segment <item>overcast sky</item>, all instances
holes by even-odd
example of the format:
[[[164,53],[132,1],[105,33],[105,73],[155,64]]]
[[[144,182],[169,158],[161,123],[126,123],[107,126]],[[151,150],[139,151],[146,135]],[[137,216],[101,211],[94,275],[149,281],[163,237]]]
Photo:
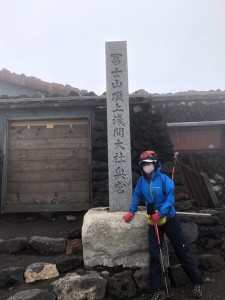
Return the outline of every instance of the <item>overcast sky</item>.
[[[95,92],[99,96],[106,90],[105,67],[105,41],[127,41],[128,55],[128,66],[129,92],[131,93],[139,89],[144,89],[150,93],[162,93],[192,90],[204,91],[220,89],[225,91],[225,0],[0,0],[0,69],[5,68],[12,72],[37,77],[45,81],[71,85],[77,88]]]

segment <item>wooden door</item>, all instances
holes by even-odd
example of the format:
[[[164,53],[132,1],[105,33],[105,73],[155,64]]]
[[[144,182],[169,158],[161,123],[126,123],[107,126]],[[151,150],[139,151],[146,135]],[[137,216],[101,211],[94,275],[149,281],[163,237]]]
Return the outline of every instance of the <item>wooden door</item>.
[[[53,211],[84,210],[89,208],[90,196],[90,181],[89,136],[89,124],[88,119],[77,119],[75,120],[58,120],[36,121],[18,121],[9,123],[8,142],[7,183],[7,188],[5,208],[5,212],[21,211]]]

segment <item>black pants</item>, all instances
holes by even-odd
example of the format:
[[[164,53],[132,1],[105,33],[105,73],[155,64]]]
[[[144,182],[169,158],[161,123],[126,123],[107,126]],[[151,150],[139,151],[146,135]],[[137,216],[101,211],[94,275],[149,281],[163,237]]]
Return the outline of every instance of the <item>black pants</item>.
[[[181,226],[179,221],[176,215],[170,219],[163,225],[158,227],[161,245],[163,241],[164,232],[167,235],[182,266],[188,277],[192,283],[197,283],[202,284],[203,280],[201,275],[196,265],[193,260],[190,252],[188,248],[184,243],[184,240],[182,234]],[[159,255],[159,246],[157,241],[156,234],[154,226],[149,225],[149,230],[150,254],[150,284],[152,289],[158,289],[163,288],[163,284],[161,278],[161,267]]]

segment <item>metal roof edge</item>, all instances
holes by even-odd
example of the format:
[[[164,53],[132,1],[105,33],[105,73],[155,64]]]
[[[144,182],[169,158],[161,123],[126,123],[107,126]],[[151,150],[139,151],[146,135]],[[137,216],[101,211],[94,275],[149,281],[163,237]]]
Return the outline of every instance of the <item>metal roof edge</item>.
[[[106,105],[106,95],[102,95],[104,96],[80,96],[58,97],[52,97],[46,98],[48,97],[40,98],[16,98],[0,99],[0,107],[5,107],[5,108],[9,107],[26,106],[31,106],[35,105],[42,106],[58,106],[62,105],[67,106],[71,105],[88,106],[95,106]],[[141,95],[129,95],[129,100],[130,104],[134,104],[149,103],[151,102],[151,96]]]
[[[216,121],[207,121],[191,122],[181,122],[167,123],[167,127],[187,127],[204,126],[208,126],[219,125],[223,125],[225,124],[225,120],[218,120]]]
[[[152,94],[151,97],[152,99],[152,103],[155,104],[158,102],[162,103],[163,102],[167,102],[165,103],[172,102],[184,102],[189,101],[187,102],[194,101],[214,101],[212,100],[224,101],[225,99],[225,92],[221,92],[188,92],[172,94]]]

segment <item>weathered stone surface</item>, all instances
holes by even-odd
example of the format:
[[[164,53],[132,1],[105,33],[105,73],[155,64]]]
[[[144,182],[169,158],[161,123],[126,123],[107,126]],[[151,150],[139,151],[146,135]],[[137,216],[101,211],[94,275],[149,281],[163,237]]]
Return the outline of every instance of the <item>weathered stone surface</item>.
[[[108,192],[108,179],[106,180],[104,180],[100,182],[94,182],[92,187],[93,189],[93,191],[104,192]]]
[[[108,176],[108,171],[103,171],[99,172],[93,172],[92,174],[96,181],[106,180],[104,179],[107,178]]]
[[[133,112],[136,113],[144,111],[143,110],[141,106],[138,105],[133,107]]]
[[[24,272],[24,268],[20,267],[8,267],[10,268],[5,268],[0,270],[0,288],[2,288],[6,287],[10,285],[20,284],[24,282],[23,274]]]
[[[95,209],[90,209],[85,215],[82,230],[83,253],[84,261],[84,265],[90,267],[100,265],[111,267],[121,265],[125,267],[148,267],[149,263],[148,227],[146,216],[144,211],[137,212],[132,222],[128,223],[124,222],[123,218],[124,212],[110,212],[105,208],[97,208]]]
[[[149,268],[141,268],[140,270],[136,270],[133,275],[133,277],[135,281],[138,288],[142,291],[150,292],[151,289],[150,288],[149,271]]]
[[[55,238],[43,237],[35,236],[30,238],[29,243],[30,247],[37,251],[41,254],[46,255],[59,254],[65,252],[67,240],[63,238]]]
[[[101,276],[107,280],[110,278],[110,273],[108,271],[104,270],[102,271],[101,272]]]
[[[157,151],[161,161],[163,163],[171,160],[171,164],[173,167],[173,155],[174,157],[173,145],[170,140],[166,124],[162,124],[162,118],[160,114],[150,111],[149,103],[140,103],[141,110],[136,110],[131,107],[130,112],[131,142],[132,152],[131,151],[132,161],[132,176],[133,186],[136,182],[140,175],[140,170],[138,164],[140,153],[145,149],[158,149]],[[108,174],[104,179],[100,179],[103,173],[108,169],[107,164],[108,160],[107,153],[107,148],[105,145],[107,140],[106,108],[102,107],[96,110],[93,117],[92,126],[93,161],[92,186],[92,199],[93,207],[109,206],[108,180]],[[172,167],[168,168],[168,173],[171,174]],[[162,130],[159,133],[159,124]],[[156,123],[160,123],[155,126],[153,125]]]
[[[26,283],[35,282],[33,281],[39,280],[43,280],[57,277],[59,274],[59,273],[55,264],[51,264],[43,262],[39,262],[41,263],[35,263],[28,266],[24,274],[25,279]]]
[[[225,238],[222,238],[222,249],[225,250]]]
[[[137,291],[134,280],[133,279],[131,273],[131,271],[125,271],[123,272],[114,274],[108,281],[108,293],[111,295],[121,298],[127,298],[134,297]]]
[[[200,256],[200,264],[204,269],[209,271],[211,272],[215,272],[221,270],[225,268],[225,264],[224,260],[220,255],[204,254]]]
[[[219,192],[222,191],[223,187],[224,186],[218,185],[212,187],[215,192]]]
[[[108,164],[105,162],[97,161],[99,162],[93,161],[92,164],[92,169],[95,171],[99,171],[100,169],[100,171],[104,170],[107,171],[108,169]],[[102,140],[102,135],[101,138]]]
[[[210,216],[212,217],[197,218],[199,219],[195,218],[194,217],[193,222],[197,224],[198,225],[207,225],[205,226],[213,225],[219,222],[218,217],[214,216]]]
[[[100,193],[96,192],[94,197],[93,200],[94,198],[94,203],[93,207],[104,207],[106,202],[107,203],[108,203],[108,199],[109,199],[108,193],[104,192]]]
[[[65,277],[58,280],[52,283],[53,289],[57,296],[57,300],[79,300],[84,299],[93,300],[102,299],[104,298],[107,282],[108,281],[103,278],[96,272],[90,270],[86,275],[82,276],[75,273],[68,273]]]
[[[17,253],[22,250],[26,248],[27,248],[28,242],[27,238],[23,237],[17,237],[19,238],[8,239],[10,240],[5,240],[1,239],[0,242],[0,253]]]
[[[66,217],[66,221],[70,222],[74,222],[78,220],[77,217],[78,216],[71,215],[67,215]]]
[[[64,272],[71,271],[69,270],[75,269],[83,265],[83,257],[80,255],[66,255],[64,254],[57,258],[55,262],[57,266],[57,268],[61,273]]]
[[[177,211],[188,211],[192,209],[193,208],[193,204],[191,200],[185,200],[183,201],[175,202],[175,207]],[[177,201],[176,199],[175,201]]]
[[[217,237],[218,234],[224,234],[225,232],[225,227],[222,225],[210,226],[206,226],[200,225],[198,226],[199,230],[199,236],[203,237],[206,236]]]
[[[23,291],[17,293],[6,300],[55,300],[56,298],[56,296],[47,291],[40,289],[33,289],[29,290]]]
[[[198,238],[198,227],[195,223],[191,222],[187,222],[189,223],[181,223],[182,232],[186,245],[194,243]]]
[[[69,255],[80,253],[81,253],[83,248],[82,245],[82,240],[80,239],[76,239],[72,240],[69,240],[67,243],[66,250],[66,254]]]
[[[129,94],[128,89],[127,51],[127,45],[125,41],[114,41],[112,42],[106,42],[106,72],[107,94],[107,125],[108,147],[108,165],[109,187],[109,210],[112,212],[127,211],[129,207],[132,194],[132,182],[131,159],[130,124]]]
[[[80,239],[81,237],[81,229],[80,228],[76,228],[72,230],[71,229],[71,233],[70,231],[68,238],[69,236],[69,239]]]
[[[214,177],[215,179],[223,183],[225,179],[220,175],[216,173]]]
[[[207,239],[206,242],[205,248],[209,250],[217,247],[222,245],[222,240],[220,239]]]

